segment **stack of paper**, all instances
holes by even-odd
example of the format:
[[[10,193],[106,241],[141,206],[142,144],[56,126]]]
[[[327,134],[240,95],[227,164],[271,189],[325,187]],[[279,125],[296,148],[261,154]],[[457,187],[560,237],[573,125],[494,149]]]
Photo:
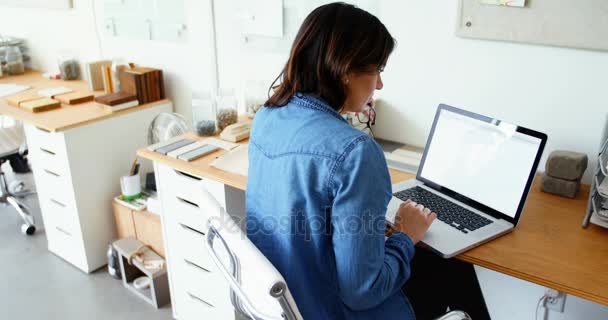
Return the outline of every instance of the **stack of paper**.
[[[239,146],[225,153],[211,163],[211,166],[221,170],[247,176],[248,172],[248,145],[239,145]]]
[[[408,145],[402,143],[379,139],[376,140],[382,148],[389,168],[391,168],[412,173],[416,173],[420,164],[422,158],[423,150],[422,148]]]

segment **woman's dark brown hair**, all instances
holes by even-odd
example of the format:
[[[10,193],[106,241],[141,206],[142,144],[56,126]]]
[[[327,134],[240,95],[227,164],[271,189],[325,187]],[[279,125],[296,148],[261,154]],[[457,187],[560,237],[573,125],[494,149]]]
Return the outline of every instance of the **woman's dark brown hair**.
[[[343,80],[348,72],[377,72],[386,62],[395,45],[395,41],[386,28],[377,17],[352,5],[339,2],[321,6],[312,11],[307,17],[300,28],[292,46],[289,58],[281,73],[273,83],[274,91],[272,95],[264,105],[271,107],[280,107],[286,105],[291,97],[298,93],[305,93],[314,94],[325,100],[332,108],[339,110],[344,104],[346,96]],[[280,84],[275,85],[280,79]]]

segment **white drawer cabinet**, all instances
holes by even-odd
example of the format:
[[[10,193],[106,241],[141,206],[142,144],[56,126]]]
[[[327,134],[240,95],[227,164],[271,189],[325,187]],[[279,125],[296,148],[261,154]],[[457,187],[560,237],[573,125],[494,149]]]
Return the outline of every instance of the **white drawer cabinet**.
[[[147,145],[147,129],[153,118],[161,112],[168,112],[172,110],[172,105],[169,101],[159,104],[81,125],[59,132],[50,132],[25,124],[25,132],[45,230],[47,237],[49,250],[85,272],[89,273],[107,264],[106,250],[108,245],[116,238],[114,219],[112,214],[111,199],[120,193],[119,177],[127,173],[135,155],[136,150]]]
[[[235,313],[230,301],[229,286],[212,261],[206,248],[207,220],[209,216],[206,212],[205,204],[202,200],[200,189],[204,188],[214,196],[219,203],[230,211],[244,211],[244,193],[233,189],[218,182],[199,177],[193,174],[177,170],[165,165],[155,163],[156,181],[162,205],[161,217],[163,228],[163,237],[165,244],[171,294],[174,317],[181,320],[198,319],[235,319]],[[235,212],[241,215],[245,212]]]

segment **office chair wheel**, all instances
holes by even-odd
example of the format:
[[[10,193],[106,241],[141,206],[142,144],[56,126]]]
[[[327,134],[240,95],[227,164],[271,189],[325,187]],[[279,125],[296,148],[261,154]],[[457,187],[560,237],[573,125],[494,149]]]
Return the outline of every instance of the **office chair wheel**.
[[[34,234],[36,230],[35,226],[32,225],[22,224],[21,228],[21,232],[25,235],[26,235],[30,236]]]

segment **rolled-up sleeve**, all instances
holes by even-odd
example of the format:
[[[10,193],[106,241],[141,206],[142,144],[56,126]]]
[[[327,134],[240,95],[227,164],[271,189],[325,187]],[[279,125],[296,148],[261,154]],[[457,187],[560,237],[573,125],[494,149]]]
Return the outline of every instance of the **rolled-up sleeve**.
[[[333,248],[334,252],[339,294],[345,305],[354,310],[363,310],[375,307],[399,291],[410,275],[410,262],[414,254],[414,246],[410,238],[402,233],[396,233],[385,240],[385,216],[388,204],[391,198],[391,182],[383,153],[379,146],[367,136],[361,136],[352,142],[337,161],[329,179],[329,191],[333,199],[331,219]]]

